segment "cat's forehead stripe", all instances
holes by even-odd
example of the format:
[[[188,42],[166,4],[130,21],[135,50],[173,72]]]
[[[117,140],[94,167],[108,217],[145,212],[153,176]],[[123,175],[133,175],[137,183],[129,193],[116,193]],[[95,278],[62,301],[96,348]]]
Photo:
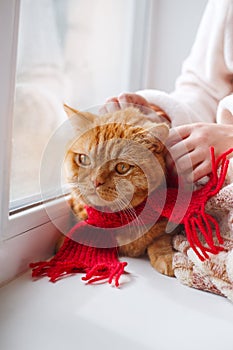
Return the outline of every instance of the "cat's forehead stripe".
[[[73,151],[77,153],[81,153],[90,154],[94,158],[102,153],[104,153],[115,157],[119,155],[123,149],[124,141],[134,140],[137,133],[143,130],[141,127],[136,127],[125,123],[123,124],[114,122],[95,126],[94,128],[87,131],[81,136],[74,145]]]
[[[130,126],[124,125],[124,129],[121,124],[117,124],[113,123],[115,124],[109,124],[105,125],[97,126],[89,132],[86,135],[87,141],[89,145],[89,150],[94,146],[98,144],[103,144],[107,142],[109,140],[115,138],[129,138],[129,134],[128,136],[126,132],[129,127]]]
[[[119,149],[120,148],[116,147],[116,142],[111,142],[112,140],[123,139],[124,139],[124,133],[122,127],[121,128],[117,125],[109,124],[111,125],[105,125],[97,126],[93,131],[92,129],[91,135],[87,136],[88,148],[88,152],[95,158],[98,156],[103,155],[103,156],[107,155],[114,158],[118,156],[119,154]]]

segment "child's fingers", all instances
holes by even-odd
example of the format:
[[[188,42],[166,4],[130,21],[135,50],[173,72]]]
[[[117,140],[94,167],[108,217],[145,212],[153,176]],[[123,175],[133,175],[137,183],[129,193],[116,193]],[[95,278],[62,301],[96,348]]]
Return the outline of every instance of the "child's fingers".
[[[206,161],[202,162],[198,165],[195,168],[191,173],[186,176],[186,178],[187,182],[192,183],[190,182],[195,182],[199,180],[211,172],[211,163],[208,161],[210,160],[204,160]]]
[[[182,154],[179,158],[177,153],[174,155],[171,151],[170,154],[171,159],[167,159],[170,164],[172,159],[177,169],[177,173],[181,175],[185,178],[187,182],[192,183],[190,182],[195,182],[201,178],[205,176],[211,171],[211,167],[210,160],[208,156],[207,151],[203,150],[201,147],[197,147],[190,152],[186,152]]]
[[[134,103],[133,99],[132,94],[128,93],[123,93],[119,95],[118,99],[121,110],[122,109],[132,106]]]
[[[181,140],[172,146],[168,148],[172,158],[176,161],[178,159],[182,157],[188,153],[193,151],[194,150],[194,146],[193,144],[188,142],[188,140]]]
[[[143,113],[147,110],[149,110],[150,105],[148,103],[146,99],[141,96],[134,93],[122,93],[117,97],[112,97],[108,98],[103,106],[99,109],[100,114],[111,113],[121,109],[125,109],[125,108],[134,106],[139,108]]]
[[[146,99],[145,99],[141,96],[134,93],[123,93],[118,96],[119,103],[122,109],[127,107],[134,106],[139,108],[143,112],[145,108],[144,108],[145,106],[148,110],[149,105]]]
[[[193,152],[187,153],[179,158],[177,159],[175,163],[178,170],[179,171],[184,174],[184,173],[191,172],[203,159],[201,158],[199,153],[198,150],[194,150]]]
[[[170,129],[168,138],[166,142],[167,146],[170,147],[176,144],[182,140],[186,139],[190,134],[192,129],[191,129],[190,125],[183,125],[185,126],[180,126]]]
[[[111,97],[109,98],[108,98],[103,106],[99,109],[100,114],[111,113],[116,111],[120,109],[121,109],[119,102],[117,97]]]

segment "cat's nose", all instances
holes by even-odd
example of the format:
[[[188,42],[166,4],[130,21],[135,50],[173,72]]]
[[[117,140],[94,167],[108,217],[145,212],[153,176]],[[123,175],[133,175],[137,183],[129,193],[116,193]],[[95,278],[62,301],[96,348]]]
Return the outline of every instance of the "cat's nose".
[[[97,188],[104,184],[104,181],[102,179],[98,178],[94,180],[93,183],[95,188]]]

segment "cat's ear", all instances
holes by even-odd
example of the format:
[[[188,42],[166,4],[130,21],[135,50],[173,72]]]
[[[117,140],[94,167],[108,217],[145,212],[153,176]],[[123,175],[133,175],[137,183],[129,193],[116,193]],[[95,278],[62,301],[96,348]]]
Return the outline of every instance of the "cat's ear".
[[[79,111],[72,108],[65,104],[63,104],[64,109],[66,113],[69,118],[79,113]]]
[[[155,147],[155,151],[158,153],[162,152],[164,148],[164,145],[169,133],[169,128],[166,123],[162,123],[160,124],[156,124],[150,128],[149,127],[148,131],[154,138],[154,140],[152,141]]]
[[[161,124],[156,124],[147,130],[162,142],[165,142],[168,136],[169,132],[169,127],[164,123],[159,123]]]
[[[83,131],[87,130],[93,126],[94,119],[94,115],[88,112],[81,112],[72,108],[65,104],[63,105],[64,109],[74,129],[78,131]]]

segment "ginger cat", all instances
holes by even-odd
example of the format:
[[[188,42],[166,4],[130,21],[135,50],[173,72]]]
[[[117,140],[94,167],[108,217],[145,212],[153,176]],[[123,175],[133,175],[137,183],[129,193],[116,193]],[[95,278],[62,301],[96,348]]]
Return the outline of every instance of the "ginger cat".
[[[149,194],[164,183],[165,175],[165,163],[164,159],[165,151],[164,143],[168,135],[168,126],[164,123],[153,123],[147,119],[145,115],[136,108],[131,107],[118,111],[98,116],[87,112],[79,112],[65,105],[65,110],[75,129],[77,137],[69,148],[65,161],[67,179],[72,187],[72,208],[76,215],[83,220],[87,217],[85,205],[98,207],[104,210],[118,211],[127,210],[134,216],[134,208],[141,204]],[[173,277],[172,260],[174,252],[171,243],[172,235],[165,233],[165,228],[168,220],[162,218],[147,229],[145,224],[143,234],[138,235],[136,239],[132,240],[129,233],[117,236],[120,254],[132,257],[137,257],[147,253],[153,268],[162,273]],[[136,231],[144,225],[138,221],[138,225],[133,226]]]

